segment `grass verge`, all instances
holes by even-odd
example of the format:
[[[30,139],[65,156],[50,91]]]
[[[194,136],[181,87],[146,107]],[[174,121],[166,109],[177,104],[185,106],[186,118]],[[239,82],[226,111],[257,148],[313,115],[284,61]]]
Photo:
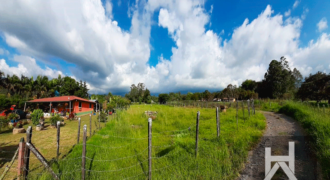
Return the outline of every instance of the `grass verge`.
[[[308,106],[301,103],[293,102],[289,102],[278,110],[279,112],[287,115],[299,121],[308,134],[308,135],[312,137],[313,148],[317,155],[319,161],[321,165],[322,171],[325,179],[330,179],[330,113],[329,109],[324,109],[312,108]]]

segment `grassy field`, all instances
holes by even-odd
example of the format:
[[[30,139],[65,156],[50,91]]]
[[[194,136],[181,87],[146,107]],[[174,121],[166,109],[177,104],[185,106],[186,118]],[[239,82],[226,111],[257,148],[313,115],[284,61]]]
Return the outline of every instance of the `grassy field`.
[[[280,111],[278,112],[286,114],[292,117],[301,123],[303,127],[306,131],[308,135],[312,137],[313,148],[317,155],[322,168],[325,179],[330,179],[330,108],[317,108],[317,106],[312,106],[301,103],[293,102],[289,102],[278,110]]]
[[[133,105],[127,111],[119,112],[117,118],[107,123],[105,127],[93,136],[87,142],[86,167],[86,179],[146,179],[148,172],[148,141],[147,131],[148,129],[147,116],[143,113],[148,110],[153,111],[158,111],[157,116],[152,123],[152,175],[153,179],[234,179],[238,177],[240,171],[244,166],[249,151],[262,135],[266,125],[264,116],[259,112],[247,119],[247,111],[245,111],[245,120],[240,110],[237,131],[236,118],[236,110],[230,109],[225,113],[220,114],[221,129],[220,138],[216,138],[216,122],[215,109],[206,109],[173,107],[161,105]],[[81,179],[81,168],[82,144],[75,146],[67,157],[52,165],[55,172],[60,175],[61,179]],[[196,113],[200,109],[200,117],[198,158],[195,158]],[[32,175],[30,179],[51,179],[51,175],[47,172],[42,175]]]
[[[36,131],[35,125],[31,127],[33,127],[32,138],[32,142],[35,146],[42,154],[46,158],[48,162],[52,163],[56,162],[56,135],[57,129],[50,128],[49,124],[49,120],[46,119],[46,129],[41,131]],[[0,176],[5,168],[9,163],[14,155],[18,147],[19,141],[23,136],[26,141],[26,133],[12,135],[12,129],[8,129],[0,134]],[[67,125],[61,126],[60,151],[60,159],[67,155],[72,148],[77,142],[78,120],[69,121],[71,120],[65,120],[66,124]],[[31,153],[30,166],[31,174],[38,173],[44,170],[42,164],[37,160],[35,156]],[[18,163],[16,159],[12,167],[5,177],[5,179],[14,179],[17,174],[17,167]],[[89,124],[89,116],[82,116],[81,119],[81,124]],[[93,131],[97,130],[95,126],[95,122],[97,122],[97,116],[92,116],[92,127]],[[24,128],[27,129],[27,127],[32,125],[32,123],[24,125]],[[80,142],[82,139],[82,127],[81,125]],[[105,123],[101,123],[102,128]]]

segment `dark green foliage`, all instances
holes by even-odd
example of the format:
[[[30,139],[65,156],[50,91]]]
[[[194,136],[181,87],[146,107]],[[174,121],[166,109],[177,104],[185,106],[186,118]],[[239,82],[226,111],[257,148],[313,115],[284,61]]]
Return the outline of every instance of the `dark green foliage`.
[[[31,115],[31,119],[33,124],[36,125],[40,124],[39,123],[39,119],[40,120],[42,116],[43,118],[43,111],[40,109],[35,109]]]
[[[158,99],[159,99],[159,103],[161,104],[165,104],[169,99],[169,95],[167,94],[159,94]]]
[[[17,120],[18,117],[17,114],[13,113],[11,113],[8,115],[8,119],[11,120]]]
[[[100,122],[106,122],[107,120],[107,114],[101,111],[101,112],[97,117],[97,119],[100,119]]]
[[[255,91],[257,87],[257,83],[256,81],[247,79],[248,80],[246,80],[242,83],[241,88],[247,91]]]
[[[0,133],[2,128],[3,129],[9,126],[8,125],[8,124],[10,120],[8,118],[0,116]]]
[[[330,75],[320,72],[315,73],[317,74],[311,74],[307,77],[306,77],[304,82],[302,84],[297,93],[297,97],[302,99],[303,100],[309,99],[311,100],[315,100],[318,102],[322,100],[328,100],[330,103]]]
[[[57,121],[62,121],[63,119],[60,115],[56,114],[50,118],[50,121],[52,125],[56,125],[57,123]]]

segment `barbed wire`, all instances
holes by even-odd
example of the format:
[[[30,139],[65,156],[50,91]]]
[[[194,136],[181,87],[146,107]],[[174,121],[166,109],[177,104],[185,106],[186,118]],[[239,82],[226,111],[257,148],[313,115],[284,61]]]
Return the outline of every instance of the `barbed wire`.
[[[128,156],[120,158],[108,160],[100,160],[96,159],[96,160],[92,158],[85,156],[86,159],[96,161],[108,161],[106,162],[121,160],[121,159],[125,159],[135,157],[141,154],[147,150],[149,148],[147,148],[145,149],[139,153],[135,155],[131,156]]]
[[[85,171],[94,172],[102,173],[103,172],[115,172],[131,168],[141,164],[149,160],[150,159],[144,159],[146,160],[137,163],[137,164],[123,168],[114,170],[106,170],[102,171],[96,170],[86,170],[85,168]]]

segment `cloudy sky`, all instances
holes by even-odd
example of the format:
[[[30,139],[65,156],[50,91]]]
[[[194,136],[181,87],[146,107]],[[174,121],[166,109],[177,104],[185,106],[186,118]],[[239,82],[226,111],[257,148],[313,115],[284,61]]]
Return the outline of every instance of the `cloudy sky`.
[[[56,77],[60,74],[73,77],[78,80],[87,81],[92,93],[105,93],[110,91],[114,93],[127,92],[131,84],[142,82],[154,93],[178,91],[220,90],[230,83],[238,85],[246,79],[261,80],[271,60],[285,56],[288,60],[291,67],[296,67],[304,76],[319,71],[330,73],[330,28],[328,24],[330,20],[330,0],[234,0],[230,1],[206,0],[82,0],[0,0],[0,70],[8,74],[13,74],[30,76],[45,75],[51,78]]]

